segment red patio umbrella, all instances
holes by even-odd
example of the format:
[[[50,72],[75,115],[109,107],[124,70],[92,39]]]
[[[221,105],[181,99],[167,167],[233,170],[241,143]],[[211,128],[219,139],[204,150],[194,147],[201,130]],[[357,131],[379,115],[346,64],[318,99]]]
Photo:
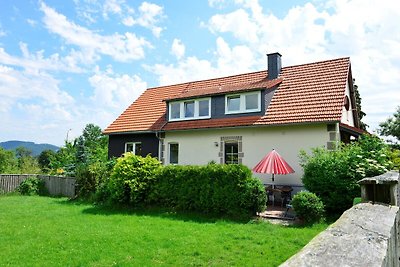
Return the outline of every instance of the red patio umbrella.
[[[291,166],[290,166],[274,149],[266,155],[252,170],[253,171],[257,173],[263,173],[272,174],[272,182],[274,182],[274,175],[277,174],[286,174],[293,173],[295,172]]]

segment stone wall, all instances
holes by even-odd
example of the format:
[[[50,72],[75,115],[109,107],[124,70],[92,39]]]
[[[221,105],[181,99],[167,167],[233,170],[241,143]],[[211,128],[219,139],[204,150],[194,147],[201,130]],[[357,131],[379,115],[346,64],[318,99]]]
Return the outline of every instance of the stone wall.
[[[400,226],[399,207],[386,205],[374,205],[370,203],[361,203],[344,212],[340,218],[326,230],[317,236],[298,253],[285,262],[280,266],[336,266],[400,266],[399,258],[400,254],[399,228]]]

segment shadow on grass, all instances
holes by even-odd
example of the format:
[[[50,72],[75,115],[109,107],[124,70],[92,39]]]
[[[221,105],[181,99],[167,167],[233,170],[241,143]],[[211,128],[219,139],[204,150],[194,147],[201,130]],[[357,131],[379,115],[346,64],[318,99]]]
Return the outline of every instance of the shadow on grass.
[[[169,208],[165,208],[156,206],[134,207],[126,205],[116,205],[94,204],[88,201],[82,200],[74,200],[66,199],[58,202],[61,204],[68,205],[84,205],[89,207],[83,209],[81,213],[87,214],[108,216],[117,215],[123,215],[146,216],[164,218],[174,220],[195,222],[198,223],[212,223],[224,221],[231,223],[244,224],[251,222],[252,218],[249,216],[245,217],[225,216],[210,213],[208,214],[192,211],[185,211]]]

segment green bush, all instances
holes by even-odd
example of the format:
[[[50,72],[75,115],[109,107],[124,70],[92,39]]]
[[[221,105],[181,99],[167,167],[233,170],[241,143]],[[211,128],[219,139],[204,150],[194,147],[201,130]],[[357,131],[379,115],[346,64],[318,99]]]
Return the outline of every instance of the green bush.
[[[45,186],[45,182],[43,180],[36,177],[30,177],[21,182],[21,183],[17,188],[17,192],[21,193],[23,195],[45,195],[47,194],[47,190]]]
[[[161,166],[160,162],[157,159],[150,156],[143,157],[134,155],[133,153],[125,153],[122,158],[118,158],[113,170],[110,178],[107,183],[107,190],[110,195],[111,201],[116,202],[137,205],[135,204],[147,203],[150,190],[154,185],[157,171]]]
[[[103,189],[104,185],[108,180],[111,174],[113,168],[116,162],[112,159],[108,161],[96,161],[89,164],[79,164],[76,168],[76,179],[78,187],[77,192],[78,196],[82,198],[89,198],[95,195],[99,191]]]
[[[254,214],[265,209],[266,196],[264,188],[260,181],[252,177],[251,171],[246,167],[242,165],[225,165],[209,164],[205,166],[184,166],[170,165],[160,169],[157,176],[157,183],[155,183],[151,194],[152,201],[163,206],[172,207],[184,210],[190,210],[211,213],[234,215],[240,216]]]
[[[293,208],[295,211],[297,216],[302,219],[307,223],[312,223],[319,222],[323,218],[324,212],[324,206],[321,200],[316,194],[309,192],[302,191],[298,193],[293,197],[292,204]]]
[[[348,145],[342,145],[339,150],[331,151],[321,148],[315,148],[309,156],[303,151],[300,156],[302,160],[301,164],[304,170],[304,174],[302,180],[306,189],[320,197],[324,204],[327,212],[331,215],[341,214],[345,210],[351,207],[354,198],[360,194],[360,187],[357,183],[361,178],[375,176],[386,172],[391,169],[392,164],[388,157],[389,153],[388,148],[380,138],[374,136],[367,135],[360,137],[359,141]]]

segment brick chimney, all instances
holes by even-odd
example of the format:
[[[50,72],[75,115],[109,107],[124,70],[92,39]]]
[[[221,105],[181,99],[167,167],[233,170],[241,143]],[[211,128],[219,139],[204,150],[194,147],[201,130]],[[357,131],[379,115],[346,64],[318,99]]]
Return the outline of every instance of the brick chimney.
[[[281,54],[277,52],[273,53],[267,54],[268,60],[268,79],[271,80],[272,80],[278,77],[280,73],[281,69]]]

